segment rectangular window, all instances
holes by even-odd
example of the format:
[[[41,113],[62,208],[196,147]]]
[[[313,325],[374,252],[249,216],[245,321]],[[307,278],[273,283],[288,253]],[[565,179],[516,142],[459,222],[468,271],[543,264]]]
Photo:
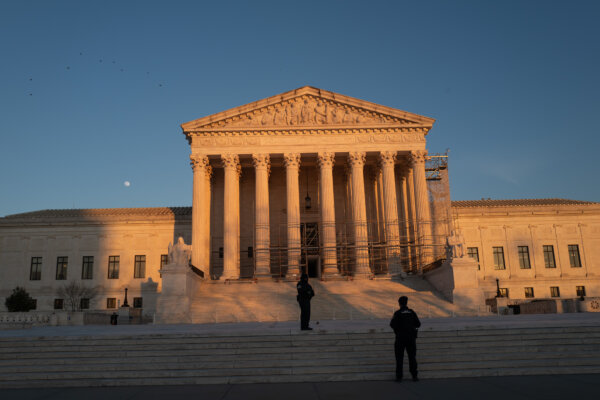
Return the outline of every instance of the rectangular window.
[[[65,280],[67,279],[67,275],[68,257],[57,257],[56,278],[56,280]]]
[[[525,297],[528,298],[533,298],[534,296],[534,292],[533,287],[525,287]]]
[[[116,298],[107,298],[107,308],[110,309],[115,309],[116,307]]]
[[[168,263],[168,256],[167,254],[163,254],[162,256],[161,254],[160,265],[161,270],[165,264],[166,266]]]
[[[58,310],[62,310],[64,305],[64,300],[62,299],[57,298],[55,299],[54,300],[54,309]]]
[[[146,262],[146,256],[144,255],[135,255],[134,276],[134,278],[145,278]]]
[[[560,292],[559,287],[550,287],[551,298],[552,297],[560,297]]]
[[[574,268],[578,268],[581,267],[581,263],[578,245],[568,245],[568,249],[570,262],[570,266]]]
[[[90,299],[88,298],[81,298],[80,301],[80,309],[82,310],[91,308],[90,307]]]
[[[37,299],[33,299],[33,305],[32,303],[33,307],[32,310],[36,310],[37,308]]]
[[[553,245],[544,245],[543,248],[545,267],[546,268],[556,268],[554,252],[553,247]]]
[[[120,256],[109,256],[108,269],[108,279],[117,279],[119,278],[119,274]]]
[[[93,267],[94,257],[92,256],[83,256],[82,267],[82,279],[93,279]]]
[[[133,307],[136,308],[142,308],[143,304],[143,298],[141,297],[134,297],[133,302]]]
[[[504,255],[503,251],[503,247],[493,247],[494,268],[497,270],[503,270],[506,268],[505,265]]]
[[[219,247],[218,254],[219,254],[219,258],[223,258],[224,254],[224,252],[223,247]]]
[[[586,293],[585,286],[576,286],[576,295],[579,297],[585,297],[586,295]]]
[[[32,257],[31,259],[30,280],[41,280],[41,275],[42,257]]]
[[[518,246],[519,264],[521,269],[529,269],[531,268],[529,255],[528,246]]]
[[[509,293],[508,288],[499,288],[500,297],[508,298],[509,297]]]
[[[467,250],[467,255],[471,258],[475,260],[478,264],[478,271],[480,268],[479,259],[478,248],[476,247],[468,247]]]

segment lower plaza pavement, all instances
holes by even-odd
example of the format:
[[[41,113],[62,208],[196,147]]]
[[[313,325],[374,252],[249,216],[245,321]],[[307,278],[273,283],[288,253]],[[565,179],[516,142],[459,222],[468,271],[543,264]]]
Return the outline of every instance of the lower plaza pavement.
[[[264,399],[308,400],[343,399],[442,399],[533,399],[596,398],[600,390],[600,374],[579,374],[575,375],[545,375],[423,379],[418,382],[406,380],[401,383],[391,381],[321,382],[258,384],[225,384],[203,385],[149,386],[76,388],[44,388],[2,389],[0,398],[4,400],[67,399],[138,399],[181,399],[198,398],[203,400]],[[17,337],[86,336],[126,335],[186,334],[237,335],[251,334],[298,333],[298,322],[271,322],[265,323],[159,325],[52,327],[0,331],[0,338]],[[597,326],[600,322],[600,313],[579,313],[575,314],[517,315],[478,317],[438,318],[422,318],[422,330],[451,330],[491,328],[508,328],[564,326]],[[373,330],[388,331],[387,320],[362,320],[358,321],[332,321],[312,322],[316,332],[342,332]]]

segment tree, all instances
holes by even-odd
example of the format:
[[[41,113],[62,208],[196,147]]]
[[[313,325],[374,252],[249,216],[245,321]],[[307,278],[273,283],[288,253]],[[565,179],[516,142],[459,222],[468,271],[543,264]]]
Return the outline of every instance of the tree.
[[[89,299],[90,301],[97,295],[98,291],[96,287],[88,287],[76,281],[72,281],[67,283],[58,289],[56,293],[58,297],[63,298],[69,308],[73,311],[81,310],[81,299]]]
[[[20,287],[16,287],[13,292],[10,296],[6,298],[5,305],[9,312],[27,312],[31,310],[36,308],[36,302],[29,294],[25,289]]]

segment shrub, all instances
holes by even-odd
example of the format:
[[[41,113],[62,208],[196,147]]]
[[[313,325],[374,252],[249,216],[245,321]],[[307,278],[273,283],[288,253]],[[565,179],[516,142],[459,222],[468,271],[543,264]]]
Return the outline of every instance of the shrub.
[[[36,302],[29,294],[25,289],[20,287],[16,287],[13,292],[10,296],[6,298],[5,304],[9,312],[27,312],[31,310],[36,308]]]

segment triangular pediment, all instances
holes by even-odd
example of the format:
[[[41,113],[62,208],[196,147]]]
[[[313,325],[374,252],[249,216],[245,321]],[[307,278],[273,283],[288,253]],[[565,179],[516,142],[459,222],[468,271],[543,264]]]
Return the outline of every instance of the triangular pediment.
[[[184,133],[201,131],[220,130],[253,130],[288,129],[359,127],[412,127],[431,128],[435,120],[430,118],[327,91],[307,86],[298,89],[182,124]]]

